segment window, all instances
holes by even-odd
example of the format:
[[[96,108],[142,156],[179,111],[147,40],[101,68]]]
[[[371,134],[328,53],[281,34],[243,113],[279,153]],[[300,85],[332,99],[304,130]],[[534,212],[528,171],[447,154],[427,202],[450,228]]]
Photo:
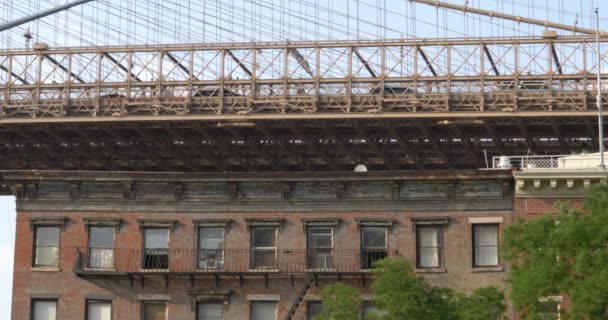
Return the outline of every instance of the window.
[[[319,301],[309,301],[307,304],[307,320],[311,320],[316,316],[320,314],[322,310],[322,303]]]
[[[89,238],[89,268],[108,269],[113,268],[114,248],[114,227],[90,227]]]
[[[251,301],[250,304],[250,320],[275,320],[276,316],[276,301]]]
[[[473,226],[473,259],[475,267],[498,266],[499,262],[498,257],[498,225],[492,224],[478,224]]]
[[[110,301],[88,300],[86,307],[86,320],[112,320],[112,304]]]
[[[166,307],[166,303],[162,302],[144,302],[142,305],[142,320],[166,320],[166,314],[167,316]]]
[[[277,246],[276,242],[277,238],[277,228],[272,228],[256,227],[252,229],[252,268],[277,268]]]
[[[561,305],[562,297],[549,297],[541,299],[540,303],[537,307],[536,314],[539,320],[561,320]]]
[[[222,320],[223,304],[218,302],[206,302],[204,303],[199,303],[197,309],[197,320]]]
[[[224,228],[201,227],[199,230],[199,257],[198,268],[203,269],[222,269],[224,260]]]
[[[374,262],[383,259],[387,257],[387,228],[383,227],[362,227],[361,232],[361,267],[364,269],[368,269],[372,267]]]
[[[31,320],[57,320],[57,300],[32,300],[31,313],[32,313]]]
[[[35,230],[35,253],[34,266],[39,267],[54,267],[58,266],[59,250],[59,244],[60,228],[56,226],[38,226]]]
[[[443,226],[419,226],[416,228],[417,250],[417,268],[440,268],[443,264],[443,252],[442,248],[443,244]]]
[[[369,319],[381,319],[379,318],[386,314],[381,310],[379,309],[370,302],[368,301],[364,301],[362,305],[362,310],[363,318],[364,320]]]
[[[146,228],[144,231],[144,254],[143,269],[167,269],[169,262],[168,252],[169,236],[169,228]]]
[[[307,247],[308,245],[307,260],[307,267],[313,269],[324,269],[333,268],[333,228],[329,227],[309,227],[308,232]]]

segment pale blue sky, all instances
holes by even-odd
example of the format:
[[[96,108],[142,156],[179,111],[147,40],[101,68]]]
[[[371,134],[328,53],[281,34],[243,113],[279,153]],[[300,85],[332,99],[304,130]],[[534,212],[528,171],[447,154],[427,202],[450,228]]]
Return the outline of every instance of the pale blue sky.
[[[10,319],[12,288],[12,281],[14,250],[15,218],[15,204],[14,197],[0,196],[0,258],[2,261],[0,271],[0,319]]]

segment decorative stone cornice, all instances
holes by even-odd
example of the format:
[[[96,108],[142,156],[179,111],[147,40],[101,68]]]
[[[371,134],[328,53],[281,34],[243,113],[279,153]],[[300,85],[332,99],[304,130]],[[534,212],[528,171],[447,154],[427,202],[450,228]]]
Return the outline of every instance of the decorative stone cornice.
[[[309,227],[330,227],[334,228],[338,226],[342,219],[338,218],[301,218],[300,220],[302,224],[304,229],[308,228]]]
[[[281,218],[246,218],[245,220],[247,224],[247,228],[250,229],[253,227],[274,227],[281,228],[285,221],[285,219]]]
[[[139,225],[140,230],[144,229],[145,228],[169,228],[172,232],[177,222],[177,220],[171,219],[137,219],[137,221]]]
[[[191,290],[187,293],[192,297],[193,303],[193,307],[195,307],[196,303],[203,302],[219,302],[223,304],[225,310],[227,310],[229,306],[229,299],[232,292],[231,290],[219,291],[209,291],[195,290]]]
[[[412,227],[414,231],[417,227],[433,225],[440,226],[444,227],[446,230],[449,225],[450,219],[451,218],[446,216],[444,217],[427,216],[423,217],[411,217],[410,219],[412,223]]]
[[[511,170],[459,170],[455,171],[420,171],[356,173],[350,172],[292,173],[227,173],[223,174],[131,172],[18,171],[0,172],[0,184],[7,186],[17,197],[18,210],[32,212],[147,212],[173,212],[192,213],[236,211],[243,212],[275,212],[366,211],[470,211],[512,210]]]
[[[230,225],[233,220],[231,219],[193,219],[192,221],[195,227],[195,228],[204,227],[216,227],[223,228],[227,230],[230,228]]]
[[[100,226],[105,227],[114,227],[118,233],[119,229],[120,231],[120,224],[124,221],[120,218],[104,217],[83,217],[82,219],[84,224],[87,231],[89,230],[91,226],[95,226],[96,227]]]
[[[387,227],[389,230],[393,228],[394,220],[392,219],[370,218],[355,218],[355,220],[357,224],[357,228],[361,230],[361,227]]]
[[[601,172],[596,169],[535,169],[537,170],[516,171],[513,173],[515,181],[515,198],[583,198],[591,185],[598,183],[608,177],[607,172]]]

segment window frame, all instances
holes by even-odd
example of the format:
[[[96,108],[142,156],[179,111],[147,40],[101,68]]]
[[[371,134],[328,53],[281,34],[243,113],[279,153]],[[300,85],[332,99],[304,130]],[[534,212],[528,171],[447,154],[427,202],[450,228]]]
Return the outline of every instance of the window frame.
[[[112,226],[100,225],[91,225],[88,229],[87,253],[88,255],[87,264],[87,268],[92,269],[101,269],[105,270],[114,268],[115,256],[115,251],[116,231],[116,227]],[[107,268],[101,267],[91,267],[91,249],[112,249],[112,266]],[[93,228],[103,228],[112,229],[112,247],[92,247],[91,244],[92,236],[91,238]]]
[[[165,309],[165,313],[164,318],[163,320],[167,320],[168,318],[168,302],[166,301],[162,301],[151,300],[147,301],[141,301],[140,306],[140,319],[142,320],[146,320],[145,317],[145,305],[150,304],[160,304],[164,305]]]
[[[30,320],[35,320],[35,303],[38,302],[54,302],[55,304],[55,309],[56,313],[55,320],[59,319],[58,318],[57,313],[58,315],[58,299],[56,298],[33,298],[31,299],[30,300]]]
[[[253,305],[257,303],[273,303],[274,305],[274,315],[273,319],[277,319],[276,318],[278,314],[279,306],[278,301],[274,300],[250,300],[248,304],[249,304],[248,312],[249,314],[249,320],[255,320],[253,319],[252,318],[252,313]]]
[[[500,249],[499,251],[500,243],[500,223],[475,223],[471,225],[472,249],[472,264],[473,268],[486,268],[501,267]],[[478,265],[476,262],[477,258],[476,251],[477,245],[475,240],[476,228],[482,226],[486,227],[491,226],[495,227],[496,233],[496,245],[492,246],[483,246],[486,247],[496,247],[496,259],[497,263],[493,265]]]
[[[257,269],[274,269],[278,268],[278,234],[279,228],[274,226],[257,226],[251,227],[250,236],[250,269],[256,270]],[[274,247],[255,247],[255,239],[254,235],[256,230],[262,230],[260,229],[274,230],[275,235],[274,242]],[[255,256],[256,250],[274,250],[274,266],[262,266],[256,267],[254,261],[255,263]]]
[[[225,241],[226,231],[225,227],[205,226],[198,226],[197,229],[197,269],[204,270],[220,270],[224,269],[225,263]],[[222,232],[222,249],[208,249],[201,248],[201,229],[220,229]],[[202,250],[215,250],[219,251],[221,250],[222,254],[221,262],[218,267],[218,262],[216,258],[216,267],[212,268],[202,267],[201,264],[201,254]]]
[[[371,269],[373,262],[370,265],[367,265],[368,258],[364,260],[364,256],[367,257],[365,251],[370,249],[367,249],[364,243],[364,236],[365,230],[371,229],[382,230],[384,231],[384,240],[385,244],[384,248],[369,248],[373,250],[378,250],[377,252],[382,252],[380,250],[384,250],[385,256],[387,259],[389,253],[388,246],[388,227],[384,226],[362,225],[360,228],[360,248],[361,260],[360,265],[361,269],[366,270]],[[374,262],[380,260],[382,259],[375,259]]]
[[[142,227],[142,254],[141,261],[142,265],[141,269],[146,270],[164,270],[169,269],[170,263],[170,257],[169,252],[171,237],[171,227],[164,227],[160,226],[158,227],[154,226],[152,227]],[[153,230],[151,229],[162,230],[167,230],[167,249],[166,247],[167,264],[166,268],[156,267],[146,267],[146,255],[147,257],[146,250],[146,230]]]
[[[85,302],[85,314],[84,318],[85,320],[89,320],[89,304],[92,303],[105,303],[110,304],[110,320],[114,318],[113,312],[114,314],[114,308],[112,300],[102,299],[86,299]]]
[[[32,249],[32,260],[31,264],[33,268],[59,268],[60,263],[61,245],[61,238],[62,228],[60,225],[50,224],[39,224],[34,226]],[[58,232],[57,246],[40,246],[46,248],[57,248],[57,257],[56,261],[57,261],[55,265],[39,265],[36,263],[38,250],[38,228],[57,228]]]
[[[220,301],[197,301],[196,304],[195,316],[195,320],[200,320],[199,317],[199,313],[201,306],[202,305],[209,304],[213,304],[218,305],[221,307],[220,320],[223,320],[224,318],[225,305],[224,302]]]
[[[445,245],[444,246],[445,241],[444,232],[445,226],[441,224],[427,224],[423,225],[418,225],[415,230],[416,234],[416,268],[421,269],[436,269],[445,267],[444,251]],[[436,229],[440,232],[437,233],[438,237],[438,247],[421,247],[420,243],[422,243],[420,239],[421,235],[420,229]],[[437,266],[423,266],[420,264],[421,260],[421,249],[425,248],[433,248],[437,249],[439,262]]]
[[[310,301],[306,301],[306,320],[311,320],[317,315],[311,315],[310,309],[310,305],[312,304],[316,304],[321,305],[321,309],[322,307],[322,301],[318,300],[308,300]]]
[[[334,253],[335,245],[335,228],[332,226],[308,226],[306,232],[306,255],[307,259],[306,268],[309,269],[331,269],[335,268],[334,262],[335,256],[335,251]],[[331,237],[331,247],[325,247],[311,248],[310,240],[311,230],[315,229],[328,229],[332,232],[328,233]],[[312,266],[310,258],[311,256],[315,256],[318,255],[325,255],[331,257],[331,267],[320,267]],[[310,251],[314,249],[329,250],[331,254],[326,254],[313,252]],[[327,266],[327,259],[325,262]],[[327,235],[325,232],[323,235]]]

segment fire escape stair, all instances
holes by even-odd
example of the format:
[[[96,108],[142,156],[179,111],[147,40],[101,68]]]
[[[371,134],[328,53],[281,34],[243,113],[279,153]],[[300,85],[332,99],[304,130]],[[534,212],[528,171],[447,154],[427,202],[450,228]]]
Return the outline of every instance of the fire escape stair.
[[[285,318],[285,320],[293,320],[295,315],[305,296],[307,292],[310,288],[314,282],[314,277],[311,275],[307,277],[307,278],[304,285],[296,297],[294,301]]]

